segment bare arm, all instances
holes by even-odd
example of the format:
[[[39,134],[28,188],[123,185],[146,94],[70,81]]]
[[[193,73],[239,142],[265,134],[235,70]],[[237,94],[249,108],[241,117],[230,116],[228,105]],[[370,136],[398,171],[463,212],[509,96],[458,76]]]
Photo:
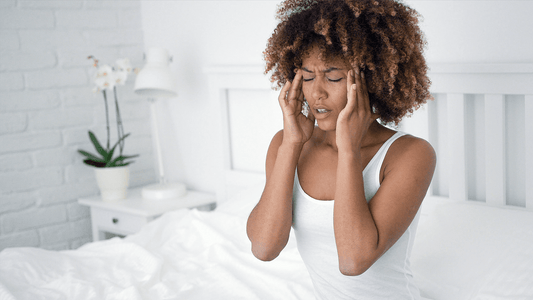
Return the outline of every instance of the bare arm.
[[[249,216],[247,224],[247,233],[252,245],[252,252],[259,260],[272,260],[277,257],[288,241],[292,223],[292,196],[295,172],[298,161],[303,145],[311,137],[314,126],[314,119],[311,113],[309,119],[301,113],[303,98],[303,94],[301,90],[301,72],[298,72],[293,83],[287,83],[280,93],[279,100],[283,112],[284,122],[284,130],[277,133],[272,140],[267,154],[266,165],[266,184],[260,200]]]
[[[435,166],[435,154],[431,146],[425,141],[412,137],[404,137],[393,144],[388,154],[388,162],[383,181],[378,191],[368,204],[364,196],[361,157],[356,154],[339,154],[339,165],[337,171],[337,184],[334,214],[334,221],[335,235],[339,258],[339,265],[343,274],[348,275],[357,275],[363,273],[399,239],[413,220],[424,197],[431,180]]]
[[[375,118],[370,112],[364,80],[355,75],[357,90],[350,86],[349,97],[346,114],[339,117],[337,131],[337,142],[339,149],[334,214],[334,226],[340,271],[346,275],[358,275],[363,273],[401,237],[413,219],[424,197],[433,175],[436,158],[432,147],[425,141],[412,137],[402,138],[394,143],[389,150],[383,181],[376,195],[367,203],[365,198],[362,173],[363,169],[361,155],[361,140],[369,125]]]
[[[288,240],[292,223],[292,194],[295,171],[301,148],[296,146],[292,147],[282,145],[283,133],[281,130],[273,139],[269,148],[266,165],[267,179],[265,187],[259,203],[252,211],[248,219],[247,228],[247,234],[252,243],[252,252],[259,260],[272,260],[277,257],[286,244]]]

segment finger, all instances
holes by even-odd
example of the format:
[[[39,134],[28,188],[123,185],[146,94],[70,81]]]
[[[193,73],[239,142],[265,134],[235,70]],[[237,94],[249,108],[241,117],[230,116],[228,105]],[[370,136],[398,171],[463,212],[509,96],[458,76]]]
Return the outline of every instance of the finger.
[[[313,113],[312,113],[310,109],[309,110],[307,118],[313,123],[314,126],[315,122],[315,117]]]
[[[305,100],[304,98],[305,98],[303,91],[303,74],[302,72],[300,78],[299,82],[299,86],[297,87],[298,93],[298,101],[300,101],[302,105]]]
[[[363,71],[360,71],[361,79],[362,83],[362,87],[364,91],[365,94],[368,94],[368,92],[366,80],[365,75]]]
[[[299,70],[298,70],[292,83],[292,85],[289,91],[288,100],[290,101],[294,99],[298,100],[301,92],[302,82],[302,72]]]
[[[355,75],[354,70],[350,70],[348,73],[347,83],[347,87],[348,91],[351,89],[352,85],[356,84],[355,79]]]
[[[292,83],[289,81],[288,80],[282,88],[278,97],[278,101],[281,107],[285,107],[287,104],[287,95]]]
[[[365,102],[368,102],[368,96],[369,95],[365,94],[361,76],[361,73],[358,67],[356,67],[356,71],[357,99],[357,109],[360,110],[362,109],[365,110],[369,108],[368,103],[365,104]]]
[[[358,71],[358,75],[356,81],[357,83],[358,81],[360,85],[360,89],[358,91],[358,104],[361,105],[360,108],[372,113],[370,105],[368,92],[366,84],[366,80],[363,72],[359,70]]]
[[[347,86],[347,104],[345,108],[349,110],[353,110],[355,108],[356,104],[356,88],[357,86],[355,82],[355,74],[353,70],[348,71]]]
[[[360,71],[362,86],[362,92],[365,97],[365,102],[364,100],[365,105],[365,109],[366,109],[371,112],[372,112],[370,105],[370,101],[367,86],[366,79],[364,73],[365,72]]]
[[[298,89],[299,93],[298,98],[301,102],[302,106],[305,100],[305,96],[303,92],[303,72],[302,72],[299,70],[298,72],[300,73]]]
[[[300,92],[300,93],[297,100],[298,101],[297,108],[297,112],[298,110],[301,114],[303,112],[304,104],[304,96],[302,92]]]

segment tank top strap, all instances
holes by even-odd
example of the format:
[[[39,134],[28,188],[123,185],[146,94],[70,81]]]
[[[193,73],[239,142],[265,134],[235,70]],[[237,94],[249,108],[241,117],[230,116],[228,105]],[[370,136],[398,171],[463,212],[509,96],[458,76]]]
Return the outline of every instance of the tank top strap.
[[[407,134],[407,133],[400,131],[398,131],[385,142],[380,148],[365,168],[364,171],[365,174],[367,170],[374,168],[379,171],[380,170],[385,157],[388,150],[394,141],[395,141],[399,138]]]

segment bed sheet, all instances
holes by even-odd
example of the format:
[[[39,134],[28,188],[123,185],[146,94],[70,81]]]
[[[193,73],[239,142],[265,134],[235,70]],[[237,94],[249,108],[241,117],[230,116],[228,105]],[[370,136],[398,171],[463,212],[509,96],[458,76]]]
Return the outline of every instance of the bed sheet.
[[[281,255],[272,262],[261,262],[251,254],[249,241],[245,231],[246,218],[260,195],[260,189],[255,189],[241,195],[212,212],[203,212],[195,210],[180,210],[168,213],[144,227],[140,232],[122,239],[118,238],[87,244],[76,250],[62,251],[51,251],[35,248],[11,248],[0,252],[0,299],[36,300],[45,299],[233,299],[314,299],[312,285],[305,267],[299,256],[293,237]]]
[[[452,201],[448,199],[433,206],[432,210],[421,220],[411,255],[411,268],[423,296],[436,300],[500,300],[504,299],[523,300],[533,300],[533,211],[517,208],[492,206],[472,201]]]
[[[76,250],[64,251],[49,251],[37,248],[8,248],[0,253],[0,299],[33,299],[214,299],[314,299],[312,283],[297,250],[294,235],[276,260],[269,262],[258,261],[251,253],[249,240],[246,236],[246,219],[262,193],[262,184],[240,193],[211,212],[180,210],[168,213],[144,227],[140,232],[122,239],[118,238],[87,244]],[[426,207],[431,206],[432,211],[422,213],[411,257],[411,266],[423,296],[436,300],[450,300],[533,299],[533,211],[495,207],[468,202],[452,202],[432,203],[427,198]]]

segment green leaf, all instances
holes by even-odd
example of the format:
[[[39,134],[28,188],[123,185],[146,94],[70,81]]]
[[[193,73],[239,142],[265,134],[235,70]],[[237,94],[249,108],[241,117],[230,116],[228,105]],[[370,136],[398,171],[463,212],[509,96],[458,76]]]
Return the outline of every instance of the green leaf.
[[[89,135],[90,139],[98,153],[102,155],[105,159],[108,155],[108,153],[101,145],[93,132],[89,131]]]
[[[107,160],[105,161],[109,164],[112,159],[114,152],[116,148],[122,140],[124,140],[127,136],[131,135],[129,133],[125,135],[120,139],[118,140],[108,153],[108,154],[105,159]]]
[[[123,162],[121,163],[117,163],[114,165],[110,167],[119,167],[126,166],[130,164],[130,162]]]
[[[114,144],[112,148],[107,150],[103,148],[93,132],[89,131],[89,136],[92,143],[97,151],[103,157],[98,157],[98,156],[88,152],[82,150],[78,150],[79,153],[83,155],[88,158],[83,162],[89,165],[97,167],[109,167],[126,166],[132,162],[125,162],[125,160],[139,156],[140,155],[131,155],[129,156],[121,155],[114,159],[113,160],[113,156],[117,146],[127,137],[131,134],[130,133],[126,134]]]
[[[122,165],[126,165],[130,163],[131,162],[129,162],[125,164],[124,160],[140,156],[138,155],[133,155],[127,156],[121,155],[113,160],[113,161],[107,163],[106,166],[107,167],[112,167]]]
[[[115,149],[116,146],[112,148],[108,153],[107,157],[105,157],[106,162],[107,162],[111,161],[114,153]]]
[[[118,146],[121,141],[122,141],[132,133],[127,133],[129,134],[125,134],[122,138],[118,140],[114,146],[111,148],[114,149]]]
[[[118,159],[118,158],[113,161],[112,162],[112,157],[114,152],[116,148],[120,143],[122,141],[131,134],[129,133],[125,135],[120,139],[119,139],[111,149],[109,153],[108,158],[106,158],[106,163],[107,161],[106,167],[111,167],[116,166],[116,162]]]
[[[88,159],[92,161],[105,163],[107,161],[102,158],[98,157],[95,155],[90,153],[83,150],[78,150],[79,153],[83,155]]]
[[[89,159],[85,159],[87,160],[84,160],[84,163],[88,165],[100,168],[103,168],[107,165],[103,162],[96,162]]]

